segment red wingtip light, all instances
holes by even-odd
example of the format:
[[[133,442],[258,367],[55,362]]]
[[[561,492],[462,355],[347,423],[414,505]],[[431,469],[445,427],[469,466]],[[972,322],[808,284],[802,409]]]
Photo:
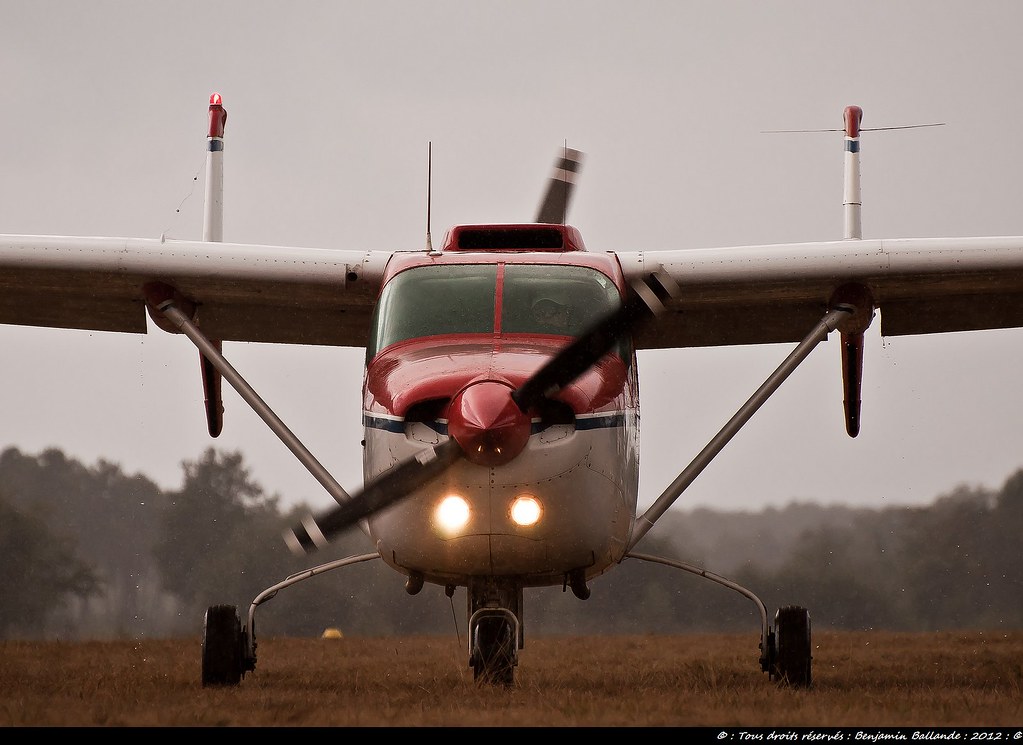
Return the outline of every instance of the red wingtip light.
[[[529,439],[531,424],[529,417],[521,412],[511,397],[512,388],[500,383],[488,381],[472,385],[457,394],[448,407],[448,429],[450,436],[456,440],[469,460],[480,465],[495,466],[508,463],[520,453]]]
[[[860,125],[862,118],[862,108],[854,105],[846,107],[844,114],[846,136],[854,138],[859,137],[860,129]]]
[[[209,130],[208,137],[213,138],[223,138],[226,124],[227,113],[222,104],[222,96],[218,93],[214,92],[210,97],[209,112]]]

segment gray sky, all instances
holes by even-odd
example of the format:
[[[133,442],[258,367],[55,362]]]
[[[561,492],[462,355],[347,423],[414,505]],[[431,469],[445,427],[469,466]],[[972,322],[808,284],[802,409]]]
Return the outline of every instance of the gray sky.
[[[1023,150],[1018,132],[1023,116],[1023,63],[1017,50],[1023,3],[1006,2],[592,2],[73,2],[1,0],[0,233],[200,238],[208,96],[220,91],[229,115],[225,141],[225,241],[382,250],[425,246],[428,143],[433,151],[432,231],[435,245],[452,223],[532,221],[556,149],[566,143],[588,156],[569,218],[594,250],[648,250],[842,238],[842,134],[762,134],[762,130],[838,128],[845,105],[861,105],[865,128],[943,122],[947,126],[863,134],[863,237],[1023,235]],[[961,483],[996,488],[1023,463],[1023,330],[881,339],[876,321],[867,338],[861,434],[853,440],[844,433],[838,337],[820,345],[675,504],[751,510],[801,500],[869,506],[927,503]],[[0,442],[34,454],[52,445],[92,466],[101,457],[176,489],[184,462],[210,446],[243,452],[253,476],[268,492],[326,507],[333,501],[227,384],[225,431],[214,441],[205,432],[197,350],[181,335],[138,336],[1,327],[4,385],[0,387]],[[785,357],[791,345],[642,353],[641,507],[651,503]],[[228,344],[231,361],[346,489],[361,485],[361,350]]]

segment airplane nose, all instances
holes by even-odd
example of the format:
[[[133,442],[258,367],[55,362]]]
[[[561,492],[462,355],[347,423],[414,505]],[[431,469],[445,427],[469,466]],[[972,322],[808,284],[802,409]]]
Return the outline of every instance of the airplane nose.
[[[529,438],[531,423],[529,417],[521,411],[511,398],[512,388],[494,381],[485,381],[468,386],[453,398],[448,409],[448,432],[458,443],[469,460],[480,465],[495,466],[507,463],[521,452]]]

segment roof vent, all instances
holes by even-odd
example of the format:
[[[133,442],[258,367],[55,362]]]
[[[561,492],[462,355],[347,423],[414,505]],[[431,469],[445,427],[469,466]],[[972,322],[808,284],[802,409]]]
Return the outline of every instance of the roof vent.
[[[457,226],[450,231],[444,246],[444,251],[546,251],[555,252],[583,250],[581,240],[574,228],[562,225],[548,224],[523,224],[521,225],[479,225]]]

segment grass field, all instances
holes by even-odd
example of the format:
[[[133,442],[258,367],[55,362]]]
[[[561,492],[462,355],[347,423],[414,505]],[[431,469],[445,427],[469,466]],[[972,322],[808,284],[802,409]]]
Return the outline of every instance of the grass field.
[[[908,634],[815,631],[813,685],[808,689],[789,689],[771,681],[759,668],[759,635],[709,635],[533,638],[521,652],[513,688],[477,687],[461,640],[433,637],[310,639],[264,639],[258,644],[256,669],[231,689],[201,687],[199,639],[82,643],[0,641],[0,724],[7,727],[81,726],[142,727],[245,726],[304,727],[324,726],[571,727],[675,726],[680,727],[856,727],[869,731],[887,727],[1023,728],[1023,631]],[[997,739],[1013,740],[1012,731]]]

